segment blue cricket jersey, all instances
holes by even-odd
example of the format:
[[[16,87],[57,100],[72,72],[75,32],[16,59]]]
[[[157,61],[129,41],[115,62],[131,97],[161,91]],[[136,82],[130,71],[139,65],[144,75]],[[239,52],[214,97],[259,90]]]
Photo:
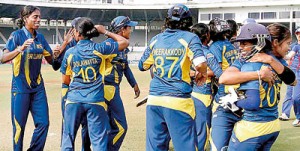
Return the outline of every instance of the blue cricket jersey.
[[[222,71],[226,70],[236,59],[238,55],[238,50],[236,50],[234,46],[227,40],[218,40],[220,41],[213,42],[210,47],[209,49],[211,52],[215,57],[220,64],[221,62],[221,67]],[[219,102],[219,98],[226,95],[225,90],[225,85],[221,84],[220,84],[218,88],[218,91],[215,97],[215,101],[218,103]]]
[[[151,39],[150,44],[145,51],[140,60],[138,65],[140,70],[143,71],[150,69],[153,64],[154,77],[151,81],[150,86],[150,95],[159,96],[169,96],[185,98],[190,98],[192,90],[190,74],[190,67],[194,58],[200,57],[204,57],[203,51],[201,46],[201,42],[197,35],[190,32],[174,29],[166,29],[164,32],[157,35]]]
[[[277,95],[280,93],[280,87],[282,82],[277,76],[273,85],[269,86],[267,82],[261,81],[261,85],[260,86],[259,80],[254,80],[247,82],[241,84],[239,90],[246,91],[250,89],[252,89],[259,90],[260,94],[260,109],[256,110],[247,110],[245,109],[243,117],[243,120],[250,121],[258,121],[265,122],[272,121],[278,118],[278,104],[279,100]],[[255,63],[247,62],[243,64],[241,68],[241,72],[245,72],[258,71],[262,69],[263,68],[267,68],[269,65],[261,63]]]
[[[62,74],[71,76],[71,82],[69,86],[69,90],[67,96],[67,98],[73,102],[90,103],[94,103],[104,101],[103,78],[105,74],[105,62],[106,58],[111,57],[111,55],[116,55],[118,52],[118,43],[111,39],[109,39],[100,43],[95,43],[90,40],[80,40],[77,45],[69,49],[66,53],[62,63],[61,70]]]
[[[41,65],[43,57],[52,56],[52,51],[49,45],[42,34],[41,34],[34,30],[36,37],[35,35],[34,41],[31,45],[26,48],[23,53],[19,53],[13,60],[13,68],[12,87],[11,91],[18,93],[29,93],[36,92],[40,90],[44,89],[44,85],[43,80],[41,73]],[[10,36],[6,44],[5,48],[10,51],[14,51],[17,47],[21,47],[26,40],[34,37],[29,32],[24,26],[23,28],[13,32]]]
[[[106,61],[106,71],[105,80],[105,84],[112,85],[118,85],[121,83],[123,75],[124,74],[127,79],[127,80],[131,86],[131,87],[135,87],[133,86],[136,85],[136,81],[130,68],[128,62],[128,55],[129,49],[127,48],[123,51],[118,53],[116,57],[111,58]]]

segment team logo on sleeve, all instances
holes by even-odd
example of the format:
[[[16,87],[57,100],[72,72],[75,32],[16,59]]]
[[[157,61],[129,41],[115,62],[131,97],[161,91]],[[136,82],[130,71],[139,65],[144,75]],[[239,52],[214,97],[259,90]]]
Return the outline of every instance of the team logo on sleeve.
[[[42,49],[43,48],[42,44],[38,44],[36,45],[38,49]]]
[[[206,57],[207,59],[212,58],[215,56],[211,53],[208,53]]]
[[[111,46],[111,43],[110,42],[106,42],[106,45]]]

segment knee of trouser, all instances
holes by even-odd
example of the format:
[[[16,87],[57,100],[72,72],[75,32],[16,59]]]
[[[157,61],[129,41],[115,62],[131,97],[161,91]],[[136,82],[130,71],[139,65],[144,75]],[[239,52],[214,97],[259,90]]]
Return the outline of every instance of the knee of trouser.
[[[48,129],[50,124],[49,121],[46,121],[39,123],[37,127],[43,128],[44,129]]]

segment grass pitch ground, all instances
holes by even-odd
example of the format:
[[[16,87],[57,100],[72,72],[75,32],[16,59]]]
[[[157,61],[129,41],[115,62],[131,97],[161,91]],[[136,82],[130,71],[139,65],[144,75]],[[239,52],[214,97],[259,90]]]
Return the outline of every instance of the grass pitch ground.
[[[61,89],[61,75],[59,71],[53,71],[50,65],[42,65],[42,73],[44,80],[48,99],[50,120],[50,126],[47,140],[45,148],[45,151],[56,151],[60,150],[61,130],[61,123],[62,119],[61,108],[61,102],[60,98],[61,94],[60,87]],[[134,92],[127,82],[125,77],[121,85],[121,94],[125,108],[128,124],[128,131],[120,151],[141,151],[145,150],[145,105],[138,108],[135,107],[137,100],[134,100]],[[12,132],[10,103],[11,75],[12,74],[11,65],[1,65],[0,68],[0,99],[1,97],[0,106],[0,151],[12,151]],[[283,122],[281,122],[281,132],[277,140],[271,150],[274,151],[298,151],[300,147],[299,138],[300,140],[300,128],[294,128],[291,124],[294,118],[294,114],[292,114],[292,120]],[[140,99],[144,97],[148,94],[150,78],[149,72],[139,72],[136,66],[132,66],[132,70],[139,84],[141,91]],[[33,121],[30,114],[29,116],[24,137],[24,151],[28,148],[34,128]],[[79,129],[76,141],[76,150],[80,150],[81,146],[80,131]],[[281,92],[281,100],[284,98],[286,86],[284,85]],[[279,108],[281,112],[282,100]]]

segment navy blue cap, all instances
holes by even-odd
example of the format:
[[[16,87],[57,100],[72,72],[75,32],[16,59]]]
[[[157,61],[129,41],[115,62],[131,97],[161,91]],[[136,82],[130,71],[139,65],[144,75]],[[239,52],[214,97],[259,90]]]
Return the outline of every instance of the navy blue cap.
[[[71,23],[71,25],[74,29],[77,22],[81,17],[76,17],[78,18],[74,18]]]
[[[131,21],[129,17],[123,16],[119,16],[115,18],[114,18],[111,23],[110,27],[110,31],[115,32],[115,33],[119,31],[122,27],[128,26],[132,27],[137,25],[139,23],[135,21]]]
[[[167,17],[171,20],[175,21],[179,21],[184,18],[187,18],[192,16],[190,9],[186,6],[182,4],[177,4],[175,5],[169,9],[167,14],[169,15]]]

